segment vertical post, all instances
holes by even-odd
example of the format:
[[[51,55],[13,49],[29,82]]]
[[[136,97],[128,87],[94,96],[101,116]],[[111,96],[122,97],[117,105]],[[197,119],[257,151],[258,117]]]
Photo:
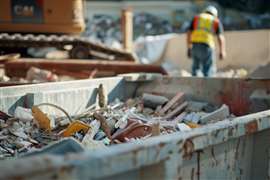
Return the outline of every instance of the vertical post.
[[[133,12],[131,8],[124,8],[122,11],[121,20],[122,18],[122,35],[123,45],[123,49],[129,52],[132,52],[133,50]]]

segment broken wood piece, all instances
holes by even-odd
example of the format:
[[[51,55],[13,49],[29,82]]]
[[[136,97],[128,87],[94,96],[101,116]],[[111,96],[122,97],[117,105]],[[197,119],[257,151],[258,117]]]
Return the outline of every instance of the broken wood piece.
[[[100,108],[104,108],[107,107],[107,102],[108,104],[107,98],[108,100],[106,91],[105,89],[103,85],[104,84],[100,84],[98,88],[98,104]]]
[[[150,125],[152,129],[151,136],[159,136],[160,134],[160,124],[156,122],[151,124]]]
[[[183,121],[185,116],[186,116],[187,113],[185,112],[183,112],[177,116],[173,121],[175,121],[179,123]]]
[[[105,132],[106,136],[111,140],[112,138],[110,128],[106,121],[106,120],[103,115],[100,114],[96,112],[95,111],[94,116],[96,119],[96,120],[100,121],[101,125],[101,129]]]
[[[179,92],[165,105],[159,112],[160,115],[164,115],[172,106],[178,102],[184,97],[184,93],[180,92]]]
[[[166,119],[170,119],[179,114],[187,107],[188,103],[189,102],[184,102],[171,112],[167,114],[164,118]]]
[[[18,59],[20,58],[20,54],[18,53],[14,53],[10,54],[0,55],[0,62],[4,62]]]
[[[61,136],[65,137],[69,137],[73,135],[73,134],[77,132],[82,131],[86,134],[89,131],[90,127],[90,126],[82,122],[77,120],[77,121],[72,122],[65,130],[60,133],[61,135]]]
[[[144,106],[147,107],[154,109],[155,109],[159,106],[163,105],[168,102],[168,98],[167,98],[163,96],[156,95],[145,93],[144,93],[142,98],[143,100]]]
[[[51,131],[50,119],[48,118],[46,114],[41,111],[37,106],[33,106],[32,109],[32,113],[34,118],[37,122],[40,129],[42,129],[46,131]]]

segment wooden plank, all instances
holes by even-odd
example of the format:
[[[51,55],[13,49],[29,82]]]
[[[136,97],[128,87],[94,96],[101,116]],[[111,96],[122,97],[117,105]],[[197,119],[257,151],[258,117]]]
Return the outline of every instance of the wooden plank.
[[[183,98],[184,94],[185,93],[179,92],[162,108],[159,112],[160,115],[164,115],[172,106]]]

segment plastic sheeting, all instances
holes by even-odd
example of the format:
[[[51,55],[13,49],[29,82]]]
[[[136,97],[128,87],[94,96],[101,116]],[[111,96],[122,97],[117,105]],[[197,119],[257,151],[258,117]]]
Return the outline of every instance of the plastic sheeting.
[[[178,35],[174,34],[167,34],[165,35],[153,36],[141,37],[136,40],[135,45],[135,51],[139,58],[141,63],[146,64],[153,64],[160,60],[165,51],[169,40]]]

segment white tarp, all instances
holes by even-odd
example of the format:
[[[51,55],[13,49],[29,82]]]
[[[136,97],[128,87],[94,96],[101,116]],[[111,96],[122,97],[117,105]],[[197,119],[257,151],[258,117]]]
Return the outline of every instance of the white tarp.
[[[162,58],[162,56],[164,53],[166,49],[168,41],[176,36],[176,34],[165,34],[167,35],[152,36],[142,37],[138,38],[135,42],[135,51],[138,56],[140,60],[140,63],[145,64],[152,64],[156,62]]]

